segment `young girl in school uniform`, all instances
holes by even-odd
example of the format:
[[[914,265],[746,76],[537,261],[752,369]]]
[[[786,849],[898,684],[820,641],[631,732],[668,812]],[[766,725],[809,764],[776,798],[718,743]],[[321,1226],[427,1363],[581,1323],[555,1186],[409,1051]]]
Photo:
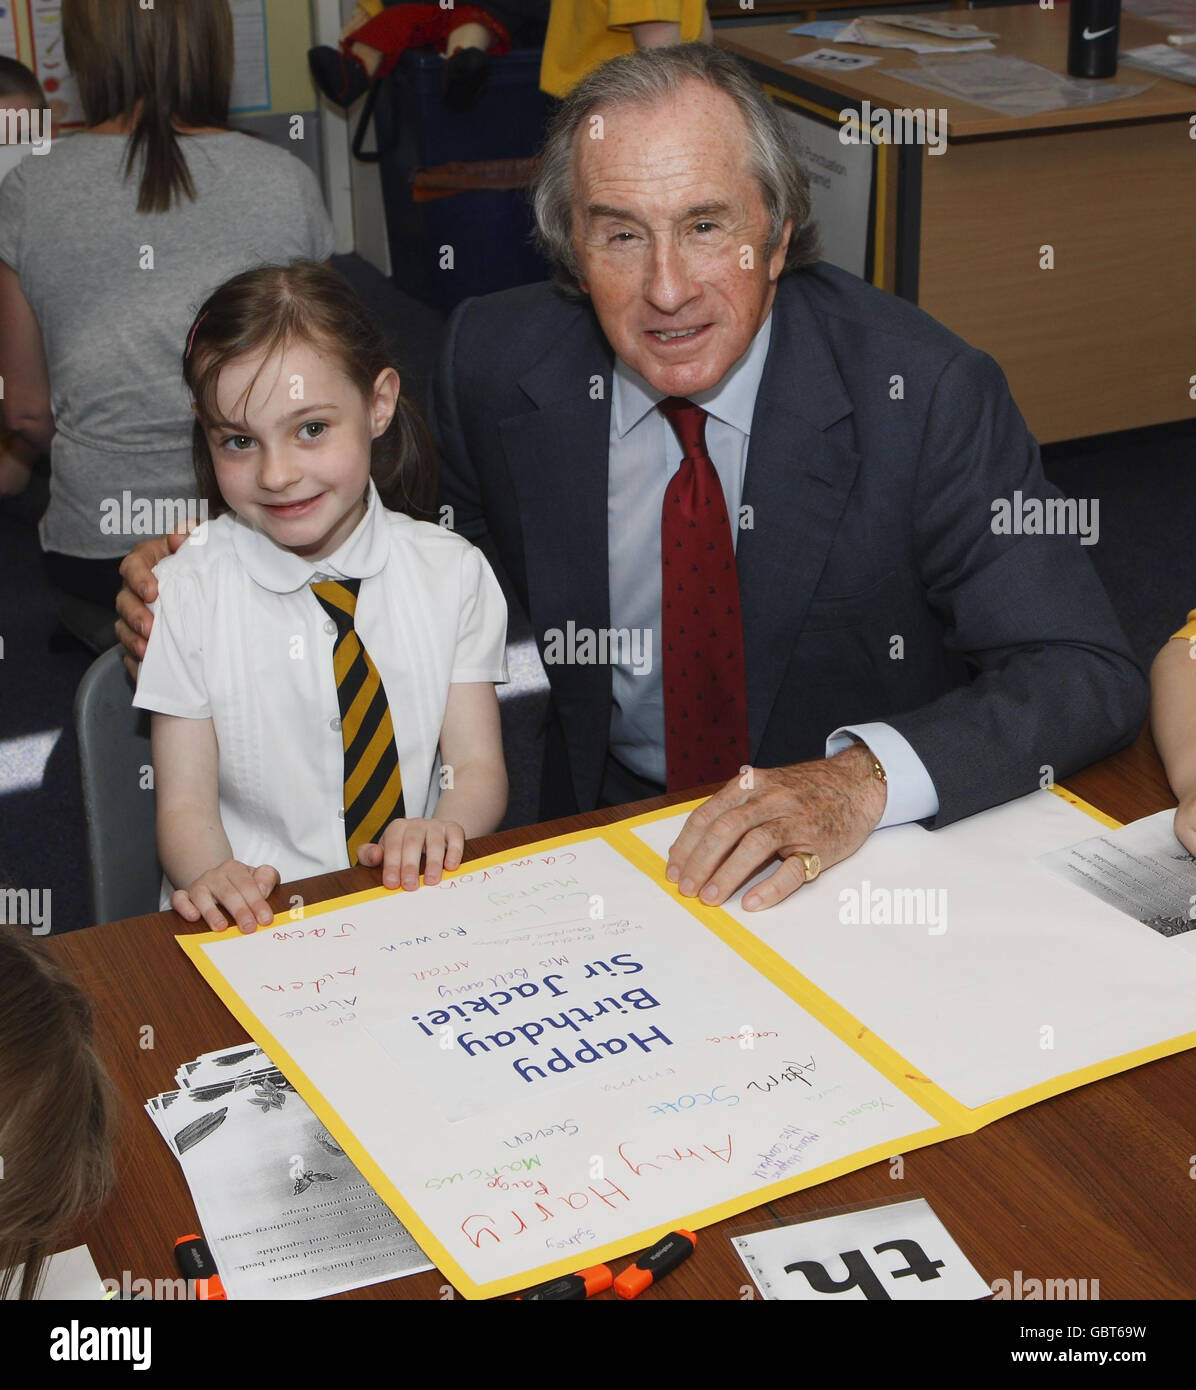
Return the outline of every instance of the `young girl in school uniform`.
[[[505,680],[506,605],[481,552],[447,529],[415,519],[430,503],[434,463],[426,428],[405,397],[380,335],[351,285],[329,267],[303,261],[243,272],[214,292],[193,321],[183,371],[194,400],[196,473],[211,516],[156,572],[159,599],[134,703],[151,711],[159,857],[168,881],[162,900],[187,920],[220,930],[232,919],[246,932],[273,918],[265,899],[278,883],[358,863],[382,867],[385,886],[417,889],[422,855],[428,885],[461,862],[465,839],[491,832],[505,813],[507,787],[494,682]]]

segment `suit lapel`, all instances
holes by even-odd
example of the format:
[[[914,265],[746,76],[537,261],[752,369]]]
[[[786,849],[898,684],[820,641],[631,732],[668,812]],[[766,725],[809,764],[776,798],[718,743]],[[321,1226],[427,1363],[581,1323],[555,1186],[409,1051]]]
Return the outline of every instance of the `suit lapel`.
[[[540,361],[519,381],[530,408],[500,422],[500,433],[522,523],[531,623],[541,643],[551,631],[609,628],[607,492],[612,358],[590,310],[584,309]],[[611,674],[609,664],[561,664],[550,673],[557,706],[564,724],[580,805],[594,803],[608,745]]]
[[[752,508],[752,528],[740,528],[736,552],[743,618],[752,757],[756,754],[811,598],[816,587],[860,464],[847,427],[832,432],[831,427],[851,413],[852,406],[819,322],[808,304],[800,272],[781,281],[774,305],[770,345],[753,417],[742,501]]]

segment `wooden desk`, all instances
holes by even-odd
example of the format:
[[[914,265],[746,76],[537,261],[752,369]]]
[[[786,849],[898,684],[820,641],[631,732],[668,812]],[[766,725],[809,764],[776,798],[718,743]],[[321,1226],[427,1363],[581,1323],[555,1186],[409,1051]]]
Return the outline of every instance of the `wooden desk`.
[[[738,1300],[750,1282],[727,1237],[732,1232],[789,1221],[799,1214],[906,1194],[925,1195],[985,1280],[1024,1278],[1100,1279],[1100,1298],[1181,1299],[1196,1295],[1196,1248],[1191,1239],[1192,1182],[1187,1169],[1196,1125],[1196,1052],[1163,1059],[1018,1112],[977,1132],[906,1155],[902,1180],[892,1179],[888,1163],[877,1164],[703,1229],[696,1255],[646,1298]],[[83,1233],[103,1278],[175,1278],[171,1240],[195,1228],[194,1211],[180,1167],[141,1108],[145,1098],[174,1086],[175,1067],[196,1054],[246,1040],[244,1032],[200,978],[173,939],[180,922],[171,914],[157,914],[80,931],[50,942],[50,949],[77,974],[97,1003],[98,1046],[124,1101],[118,1188],[103,1211]],[[1077,793],[1121,819],[1132,819],[1174,803],[1146,734],[1129,750],[1067,781]],[[469,857],[479,857],[551,835],[596,826],[685,798],[671,796],[473,841]],[[440,1273],[430,1272],[340,1295],[357,1299],[439,1299],[446,1284]],[[305,880],[298,889],[309,903],[377,886],[377,872],[359,868]],[[291,887],[272,898],[276,911],[286,910]],[[145,1025],[154,1028],[152,1049],[139,1046]]]
[[[880,65],[843,74],[785,66],[785,60],[827,45],[827,41],[789,35],[789,22],[719,30],[715,42],[744,59],[778,100],[833,126],[848,107],[946,109],[948,144],[943,155],[927,155],[921,145],[877,146],[869,277],[878,285],[909,299],[1000,363],[1032,432],[1042,443],[1187,418],[1196,414],[1189,392],[1191,319],[1196,307],[1196,259],[1191,252],[1196,219],[1196,143],[1188,135],[1196,88],[1121,65],[1114,82],[1153,85],[1138,97],[1086,108],[1015,118],[886,75],[919,61],[912,52],[844,45],[841,51],[880,56]],[[1066,73],[1068,5],[1048,11],[1024,4],[972,13],[969,21],[1000,34],[995,49]],[[1122,50],[1165,41],[1166,28],[1123,13]],[[1040,247],[1054,248],[1054,270],[1040,268]]]

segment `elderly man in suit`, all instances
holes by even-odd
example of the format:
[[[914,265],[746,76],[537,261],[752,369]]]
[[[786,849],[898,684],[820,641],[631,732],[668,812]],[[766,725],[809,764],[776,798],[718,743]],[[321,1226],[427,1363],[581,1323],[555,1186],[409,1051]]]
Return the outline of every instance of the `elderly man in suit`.
[[[583,80],[555,114],[534,192],[539,236],[558,267],[557,285],[532,285],[461,304],[448,326],[430,411],[442,461],[443,517],[472,540],[487,537],[531,617],[552,689],[541,811],[546,816],[719,781],[724,786],[690,817],[669,855],[668,875],[685,894],[720,903],[764,866],[780,861],[743,899],[748,910],[772,905],[860,846],[875,827],[914,820],[937,827],[1030,790],[1125,745],[1145,717],[1146,687],[1077,535],[1009,523],[1013,510],[1056,497],[998,366],[920,311],[819,260],[806,183],[766,96],[733,57],[701,44],[616,58]],[[121,613],[141,621],[147,616],[126,592]]]

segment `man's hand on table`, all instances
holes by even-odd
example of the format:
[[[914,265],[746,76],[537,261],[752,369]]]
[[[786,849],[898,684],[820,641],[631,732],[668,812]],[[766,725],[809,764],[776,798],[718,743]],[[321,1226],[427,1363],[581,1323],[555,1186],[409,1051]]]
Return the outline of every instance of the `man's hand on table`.
[[[119,615],[115,627],[116,635],[125,649],[124,664],[135,681],[139,664],[144,655],[153,617],[146,604],[155,600],[159,591],[153,571],[154,565],[179,549],[188,536],[187,530],[141,541],[121,562],[120,569],[124,584],[117,597],[116,606]]]
[[[775,856],[783,862],[743,897],[746,910],[765,908],[783,900],[806,881],[806,866],[799,854],[816,854],[823,868],[844,860],[859,848],[883,816],[887,796],[885,784],[875,776],[871,753],[858,743],[831,758],[772,769],[755,769],[730,783],[691,814],[668,855],[667,875],[685,896],[699,896],[704,903],[719,905]]]

